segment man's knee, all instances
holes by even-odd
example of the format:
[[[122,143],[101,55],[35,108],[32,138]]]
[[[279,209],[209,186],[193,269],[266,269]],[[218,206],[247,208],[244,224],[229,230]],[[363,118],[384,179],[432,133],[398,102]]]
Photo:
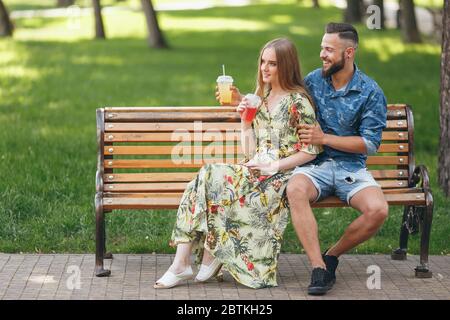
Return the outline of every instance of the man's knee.
[[[365,209],[363,213],[369,220],[370,225],[381,225],[387,219],[389,211],[389,209],[388,205],[386,201],[376,201],[378,202],[373,202],[368,205]]]

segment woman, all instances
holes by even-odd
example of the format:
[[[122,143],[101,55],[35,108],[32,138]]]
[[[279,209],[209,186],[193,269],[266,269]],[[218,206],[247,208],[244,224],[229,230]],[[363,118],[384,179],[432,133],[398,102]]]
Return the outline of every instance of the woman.
[[[197,263],[201,265],[195,281],[205,281],[217,275],[222,266],[239,282],[251,288],[260,288],[276,286],[276,271],[283,233],[288,222],[289,210],[285,190],[292,169],[313,160],[320,151],[319,147],[311,145],[300,145],[296,133],[296,126],[301,123],[314,124],[315,118],[312,102],[304,88],[296,48],[288,39],[274,39],[262,48],[258,61],[257,84],[256,94],[262,98],[263,103],[259,106],[255,119],[251,122],[241,121],[241,143],[246,159],[243,164],[209,164],[202,167],[196,178],[187,185],[178,210],[176,223],[172,234],[171,245],[177,247],[175,258],[168,270],[155,284],[154,288],[169,288],[177,285],[181,282],[193,278],[193,273],[190,264],[190,256],[193,249],[197,254]],[[247,104],[245,97],[236,110],[242,114]]]

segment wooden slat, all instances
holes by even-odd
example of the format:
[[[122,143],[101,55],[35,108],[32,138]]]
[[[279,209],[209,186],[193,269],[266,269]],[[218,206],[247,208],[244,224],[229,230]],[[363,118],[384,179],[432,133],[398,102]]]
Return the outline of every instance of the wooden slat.
[[[105,198],[142,198],[140,199],[149,198],[166,198],[181,197],[184,193],[179,191],[177,192],[132,192],[134,193],[128,192],[105,192],[104,195]]]
[[[133,107],[105,107],[105,114],[112,112],[175,112],[204,112],[205,110],[209,110],[215,112],[234,112],[236,109],[236,107],[230,106],[157,106],[137,107]],[[405,110],[406,104],[388,104],[387,107],[388,111],[395,110]]]
[[[188,182],[171,182],[169,183],[137,183],[130,184],[132,183],[120,184],[104,184],[104,192],[174,192],[174,191],[183,193],[186,188]]]
[[[377,182],[383,189],[394,188],[403,188],[408,187],[408,181],[406,180],[377,180]]]
[[[381,170],[369,170],[369,171],[375,179],[408,179],[408,170],[384,170],[379,169]]]
[[[183,192],[186,188],[188,182],[164,182],[160,183],[126,183],[104,184],[104,192],[169,192],[175,192],[173,191]],[[404,188],[408,186],[408,181],[404,180],[403,181],[397,180],[381,180],[377,181],[383,189],[388,188],[392,189],[395,188]]]
[[[219,144],[221,145],[197,146],[123,146],[108,146],[104,147],[104,154],[107,155],[180,155],[194,155],[213,156],[218,155],[242,153],[242,149],[241,146]]]
[[[223,156],[207,159],[195,159],[191,161],[185,161],[182,163],[181,159],[176,161],[171,159],[125,160],[105,160],[104,163],[105,168],[200,168],[202,165],[210,163],[239,163],[242,159],[239,158],[235,160],[231,157]],[[373,156],[367,158],[367,165],[408,165],[408,157],[390,156]]]
[[[156,172],[154,173],[124,173],[116,174],[118,173],[105,174],[103,177],[104,181],[109,183],[140,182],[184,182],[191,181],[197,174],[197,172]],[[408,179],[408,170],[369,170],[375,179]]]
[[[180,182],[189,181],[193,179],[197,174],[197,172],[164,172],[162,173],[143,173],[111,174],[105,174],[103,178],[105,182]]]
[[[192,122],[196,121],[219,122],[240,122],[240,116],[236,111],[232,112],[210,112],[208,109],[203,112],[192,112],[186,111],[174,112],[170,110],[166,112],[163,111],[159,112],[140,112],[108,113],[104,116],[107,122],[118,122],[122,121],[127,122],[144,122],[148,121],[155,122],[161,121],[162,122]]]
[[[119,122],[115,123],[107,122],[105,125],[105,131],[108,132],[112,131],[117,132],[172,132],[176,131],[185,132],[200,132],[209,131],[213,132],[220,131],[240,131],[241,126],[239,122],[186,122],[172,123],[170,122],[166,123],[162,122],[160,123],[156,122],[142,123],[125,123]]]
[[[104,198],[103,206],[105,210],[120,209],[177,209],[181,199],[181,195],[174,197],[160,197],[156,196],[151,198]]]
[[[367,165],[407,165],[408,163],[408,157],[406,156],[369,156],[367,159]]]
[[[401,110],[406,108],[406,104],[388,104],[387,106],[388,110]]]
[[[409,147],[408,143],[401,143],[399,144],[381,144],[379,149],[378,150],[379,153],[390,153],[403,152],[407,152],[409,151]]]
[[[405,119],[406,117],[406,110],[404,109],[388,109],[387,114],[387,118],[388,120],[395,119]]]
[[[177,132],[173,133],[171,132],[141,133],[125,133],[113,132],[105,133],[104,138],[106,142],[166,142],[189,141],[203,141],[207,142],[214,141],[240,141],[240,131],[231,132],[231,131],[224,134],[219,134],[218,132],[214,132],[196,133],[198,134],[183,132]],[[382,136],[382,140],[387,141],[408,141],[408,135],[407,131],[393,131],[391,132],[383,132]]]
[[[231,158],[227,159],[226,157],[218,157],[221,159],[195,159],[191,161],[186,161],[186,163],[183,163],[169,159],[165,159],[137,160],[105,160],[104,163],[105,168],[134,168],[138,169],[145,168],[199,168],[203,166],[201,165],[212,163],[237,163],[242,160],[240,159],[235,160]]]
[[[108,113],[123,113],[146,112],[205,112],[205,110],[212,112],[235,112],[236,107],[224,106],[157,106],[155,107],[105,107],[105,114],[106,114],[105,118],[107,119],[109,118]]]
[[[406,120],[401,120],[402,119],[398,120],[387,120],[387,124],[386,129],[406,129],[408,124]]]
[[[104,135],[105,142],[190,142],[202,142],[236,141],[240,141],[240,132],[228,132],[225,134],[218,132],[192,133],[182,132],[167,133],[163,132],[153,133],[125,133],[111,132]]]
[[[408,139],[408,132],[406,131],[383,131],[382,134],[382,140],[385,141],[407,141]]]
[[[425,204],[425,198],[424,193],[385,193],[384,195],[387,201],[391,205],[403,205],[407,204],[414,205],[421,205]],[[342,201],[338,198],[333,196],[334,197],[329,197],[323,200],[312,205],[312,207],[318,207],[316,208],[327,207],[345,207],[348,205]]]
[[[126,197],[128,198],[105,196],[103,204],[105,210],[122,209],[177,209],[181,198],[182,194],[169,194],[165,195],[160,193],[151,195],[146,194],[145,197]],[[402,205],[406,204],[415,205],[421,205],[425,204],[425,198],[423,193],[404,193],[400,194],[396,193],[384,194],[386,199],[390,205]],[[312,207],[316,208],[325,207],[345,207],[348,205],[336,197],[329,197],[321,201],[313,204]]]

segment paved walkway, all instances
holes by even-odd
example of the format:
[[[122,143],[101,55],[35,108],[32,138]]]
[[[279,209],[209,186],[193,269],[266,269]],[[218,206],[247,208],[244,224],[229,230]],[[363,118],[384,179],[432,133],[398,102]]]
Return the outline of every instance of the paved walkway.
[[[113,260],[105,260],[107,268],[112,270],[111,276],[106,278],[98,278],[94,276],[94,263],[95,259],[93,254],[0,254],[0,300],[22,299],[87,300],[119,299],[134,300],[142,299],[149,300],[266,300],[345,299],[391,299],[441,299],[450,300],[450,256],[430,256],[430,267],[433,272],[433,277],[429,279],[419,279],[414,277],[414,268],[418,262],[418,256],[408,256],[408,261],[392,261],[388,255],[346,255],[341,257],[335,287],[325,296],[319,297],[307,296],[306,291],[310,278],[310,269],[305,255],[291,254],[280,254],[278,281],[279,287],[255,290],[239,285],[225,270],[223,282],[212,281],[202,284],[189,281],[178,287],[166,290],[153,289],[153,282],[163,274],[173,259],[173,255],[157,254],[140,255],[116,254]],[[380,275],[379,289],[377,289],[377,275]]]

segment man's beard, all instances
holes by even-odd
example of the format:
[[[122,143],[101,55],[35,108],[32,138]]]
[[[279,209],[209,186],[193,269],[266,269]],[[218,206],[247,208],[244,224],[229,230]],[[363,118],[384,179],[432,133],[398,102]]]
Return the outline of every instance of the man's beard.
[[[345,64],[345,60],[344,51],[342,54],[341,60],[333,64],[326,70],[322,67],[322,76],[325,78],[327,78],[336,73],[344,68]]]

